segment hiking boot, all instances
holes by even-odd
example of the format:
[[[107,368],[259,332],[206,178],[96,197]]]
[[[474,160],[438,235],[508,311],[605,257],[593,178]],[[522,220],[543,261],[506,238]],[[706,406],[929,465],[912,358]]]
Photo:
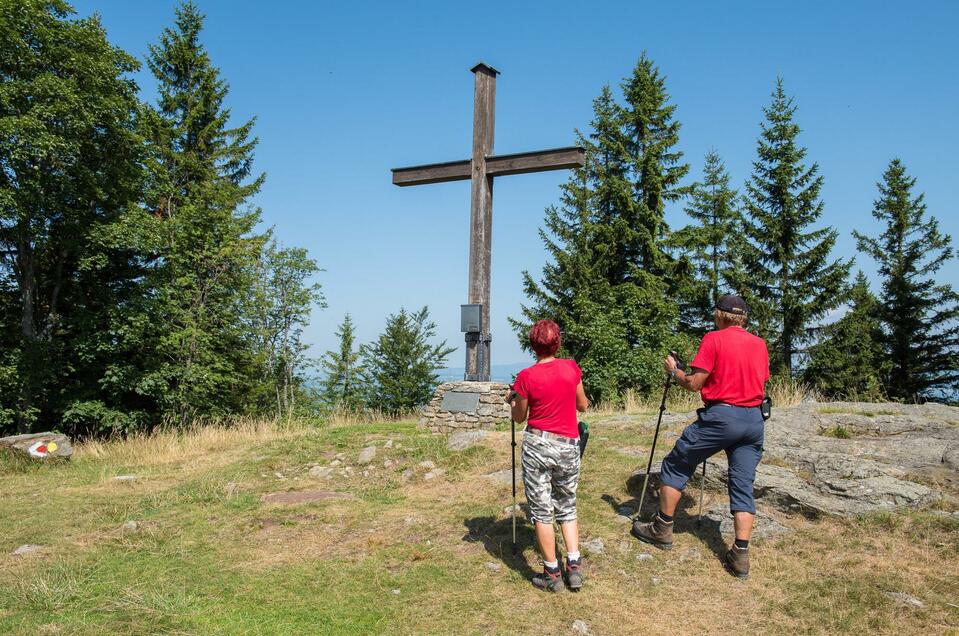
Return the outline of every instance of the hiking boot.
[[[673,522],[667,522],[662,519],[659,514],[656,514],[651,522],[641,523],[638,519],[632,524],[631,534],[638,539],[662,550],[671,550],[672,546]]]
[[[562,592],[565,588],[561,569],[558,566],[555,570],[544,566],[544,571],[540,574],[534,575],[532,579],[533,584],[538,588],[551,592]]]
[[[579,591],[583,585],[584,577],[582,571],[582,564],[581,559],[572,560],[567,557],[566,568],[566,577],[569,588],[573,591]]]
[[[724,563],[728,571],[736,577],[742,579],[747,579],[749,572],[749,552],[748,548],[740,548],[734,545],[726,552]]]

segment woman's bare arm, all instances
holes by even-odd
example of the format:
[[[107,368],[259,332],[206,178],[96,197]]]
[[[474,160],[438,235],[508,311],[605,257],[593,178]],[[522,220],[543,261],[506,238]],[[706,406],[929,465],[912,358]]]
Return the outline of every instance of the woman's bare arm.
[[[526,421],[528,414],[528,400],[525,398],[514,393],[513,395],[515,396],[511,402],[511,412],[513,421],[517,423],[522,423]]]
[[[589,406],[589,402],[587,397],[585,393],[584,387],[582,381],[577,385],[576,392],[576,405],[577,411],[582,412],[586,412]]]

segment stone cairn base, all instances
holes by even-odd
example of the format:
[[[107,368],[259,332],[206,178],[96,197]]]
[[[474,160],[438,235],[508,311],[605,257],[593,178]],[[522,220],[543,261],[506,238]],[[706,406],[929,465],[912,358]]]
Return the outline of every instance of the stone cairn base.
[[[473,382],[461,381],[441,384],[428,404],[423,407],[419,424],[434,432],[448,433],[456,430],[489,429],[497,423],[510,420],[510,407],[504,400],[509,391],[509,384],[494,382]],[[457,410],[447,410],[443,408],[444,397],[447,393],[468,394],[479,394],[475,409],[471,411]]]

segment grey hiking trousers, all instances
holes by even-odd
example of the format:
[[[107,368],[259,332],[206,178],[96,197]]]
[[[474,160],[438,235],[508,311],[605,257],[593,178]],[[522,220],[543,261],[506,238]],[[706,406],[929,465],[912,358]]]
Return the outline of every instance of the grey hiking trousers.
[[[527,500],[533,520],[545,524],[552,524],[554,519],[560,523],[577,519],[576,496],[580,471],[580,457],[578,445],[566,444],[525,433],[522,445],[522,461],[524,486]]]

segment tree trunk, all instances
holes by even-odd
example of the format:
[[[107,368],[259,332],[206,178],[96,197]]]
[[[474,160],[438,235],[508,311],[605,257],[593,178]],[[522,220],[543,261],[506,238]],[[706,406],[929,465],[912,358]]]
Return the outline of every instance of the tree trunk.
[[[21,306],[21,323],[22,349],[20,359],[20,394],[18,400],[17,429],[19,433],[28,433],[32,424],[30,413],[34,406],[34,379],[36,350],[37,346],[34,304],[36,281],[35,261],[33,247],[28,241],[19,241],[17,248],[17,277],[20,290]]]

